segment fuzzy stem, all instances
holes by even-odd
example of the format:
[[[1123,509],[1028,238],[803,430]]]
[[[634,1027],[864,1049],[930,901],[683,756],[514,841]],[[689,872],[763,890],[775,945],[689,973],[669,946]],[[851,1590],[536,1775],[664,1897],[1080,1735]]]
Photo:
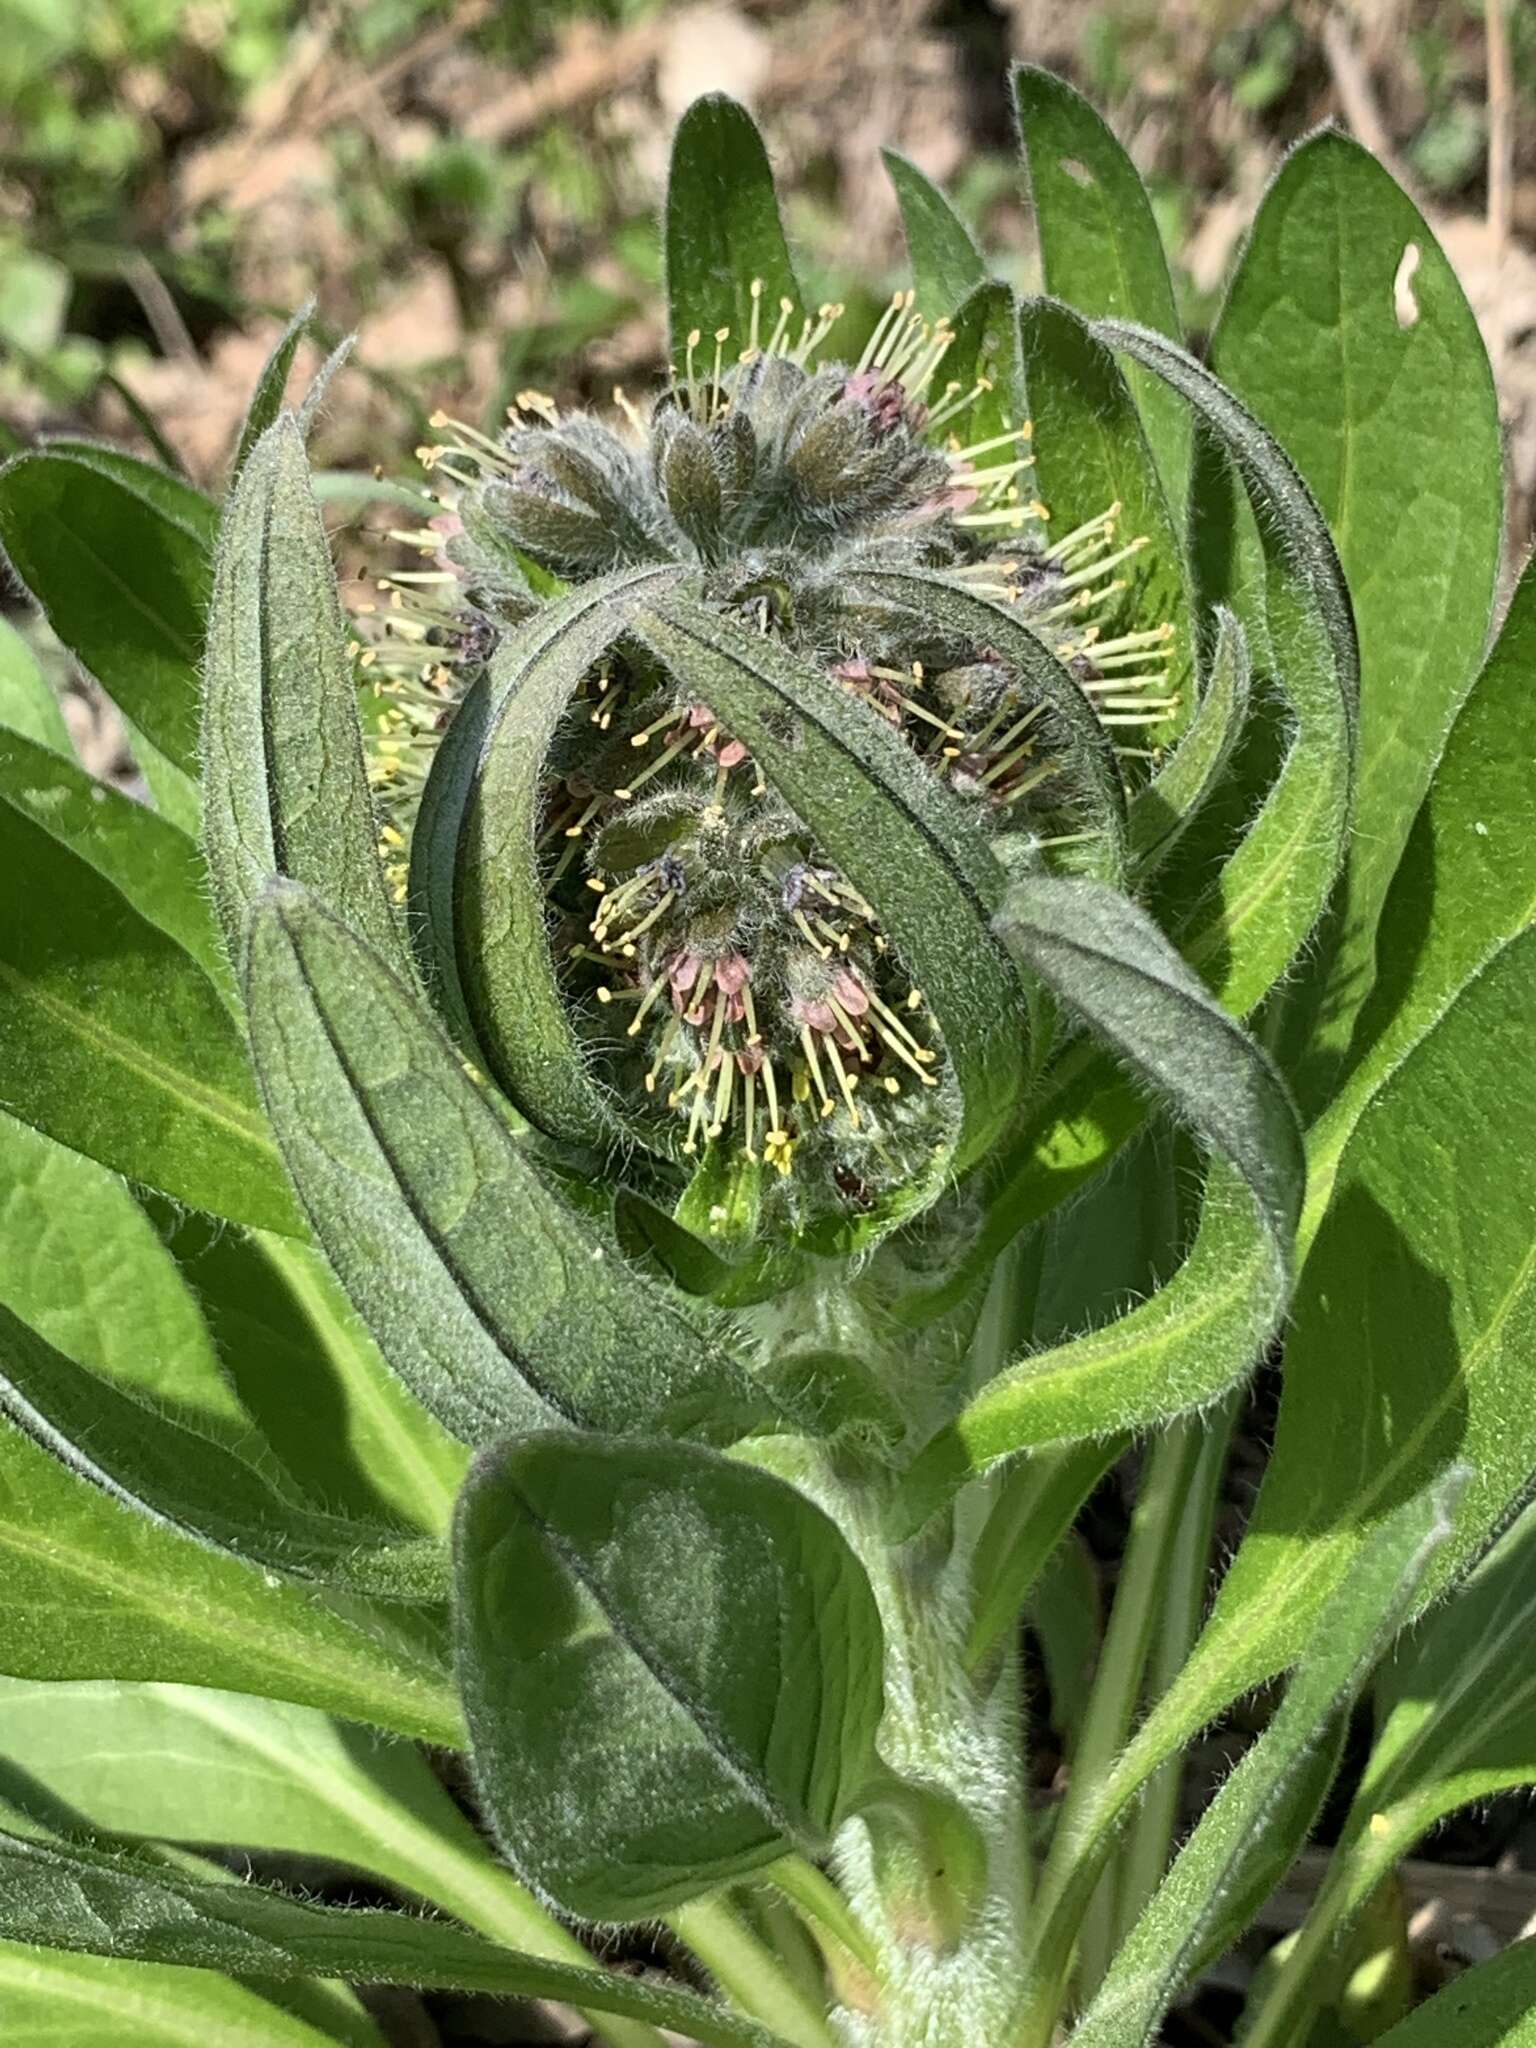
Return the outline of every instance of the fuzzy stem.
[[[666,1917],[669,1927],[695,1954],[742,2012],[767,2024],[793,2048],[837,2048],[824,2008],[810,1997],[779,1960],[749,1928],[722,1894],[690,1902]]]
[[[1178,1540],[1183,1507],[1200,1459],[1204,1428],[1198,1417],[1175,1423],[1158,1437],[1148,1453],[1101,1657],[1072,1764],[1070,1785],[1057,1826],[1060,1837],[1069,1841],[1129,1734],[1138,1703],[1163,1586]],[[1080,1956],[1081,1991],[1089,1996],[1100,1982],[1112,1954],[1117,1908],[1117,1874],[1108,1871],[1097,1886],[1082,1928]]]
[[[1195,1429],[1200,1442],[1188,1493],[1176,1522],[1160,1590],[1156,1635],[1148,1667],[1146,1699],[1150,1706],[1163,1696],[1185,1664],[1198,1634],[1205,1606],[1212,1538],[1220,1484],[1242,1393],[1230,1395],[1216,1411],[1198,1421],[1175,1425],[1175,1429]],[[1114,1945],[1121,1944],[1164,1875],[1177,1825],[1183,1778],[1183,1758],[1175,1755],[1148,1781],[1121,1858]]]

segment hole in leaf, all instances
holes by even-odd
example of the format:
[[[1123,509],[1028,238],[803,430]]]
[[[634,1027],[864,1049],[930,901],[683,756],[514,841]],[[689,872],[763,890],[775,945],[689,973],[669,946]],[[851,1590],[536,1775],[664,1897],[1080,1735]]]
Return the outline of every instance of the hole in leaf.
[[[1395,317],[1400,328],[1407,329],[1415,325],[1420,317],[1420,307],[1411,283],[1421,262],[1421,251],[1416,243],[1411,242],[1405,246],[1394,277],[1393,296]]]
[[[1065,158],[1060,160],[1060,168],[1082,188],[1091,189],[1097,183],[1094,174],[1082,161],[1074,158]]]

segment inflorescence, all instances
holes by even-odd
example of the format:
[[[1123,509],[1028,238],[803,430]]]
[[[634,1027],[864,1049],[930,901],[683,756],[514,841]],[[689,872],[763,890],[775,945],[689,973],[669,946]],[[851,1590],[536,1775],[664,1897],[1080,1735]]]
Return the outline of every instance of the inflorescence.
[[[797,321],[787,300],[770,328],[755,286],[747,345],[733,352],[730,330],[687,336],[682,373],[645,413],[617,389],[612,423],[524,391],[496,438],[438,414],[435,442],[420,450],[437,510],[421,528],[394,536],[433,563],[387,577],[358,628],[357,654],[381,693],[372,773],[385,810],[383,857],[403,899],[410,816],[438,738],[467,682],[546,592],[637,563],[683,563],[704,600],[786,644],[899,732],[926,766],[983,815],[990,831],[1043,849],[1082,838],[1071,755],[1049,709],[1001,654],[860,589],[861,571],[927,569],[1001,605],[1054,649],[1126,756],[1147,758],[1178,704],[1169,683],[1172,627],[1115,630],[1142,536],[1122,536],[1118,504],[1058,537],[1035,488],[1031,425],[1002,422],[987,378],[939,382],[956,336],[896,294],[856,363],[819,361],[841,308]],[[793,1210],[868,1208],[942,1149],[949,1127],[941,1042],[871,903],[831,862],[690,681],[624,640],[581,681],[545,767],[541,842],[553,944],[596,1074],[655,1118],[659,1149],[696,1163],[711,1153],[775,1185]],[[981,412],[995,424],[967,442],[959,429]]]

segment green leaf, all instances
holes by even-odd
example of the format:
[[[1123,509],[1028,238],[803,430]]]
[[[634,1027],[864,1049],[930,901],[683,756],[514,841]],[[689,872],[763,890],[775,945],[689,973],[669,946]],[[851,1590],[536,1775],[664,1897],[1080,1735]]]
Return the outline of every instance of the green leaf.
[[[457,1707],[445,1674],[434,1669],[420,1639],[397,1634],[382,1618],[346,1616],[326,1606],[313,1591],[201,1547],[103,1497],[9,1427],[0,1425],[0,1552],[8,1598],[0,1614],[0,1671],[16,1677],[152,1679],[213,1686],[292,1700],[423,1740],[452,1745],[460,1740]]]
[[[625,628],[641,603],[676,581],[680,572],[670,565],[620,571],[542,609],[500,646],[492,663],[488,696],[467,699],[430,774],[412,857],[412,901],[425,920],[445,1010],[483,1042],[494,1071],[518,1105],[540,1129],[575,1146],[607,1148],[624,1132],[621,1114],[596,1088],[562,996],[547,936],[547,909],[537,845],[545,757],[579,680]]]
[[[871,570],[858,575],[859,586],[997,651],[1024,677],[1028,694],[1047,705],[1068,757],[1083,815],[1102,840],[1104,866],[1117,878],[1123,867],[1127,803],[1125,787],[1111,740],[1084,693],[1048,646],[1005,607],[934,574],[904,570]]]
[[[496,1863],[482,1835],[462,1812],[419,1750],[287,1703],[191,1686],[0,1681],[0,1787],[54,1834],[89,1832],[190,1844],[216,1842],[271,1855],[313,1857],[371,1873],[409,1897],[426,1899],[497,1939],[511,1939],[556,1961],[587,1964],[588,1953]],[[650,2031],[617,2021],[597,2029],[616,2048],[660,2048]]]
[[[1217,643],[1204,690],[1187,728],[1172,754],[1131,800],[1128,833],[1130,858],[1139,878],[1155,871],[1198,815],[1225,775],[1247,717],[1250,693],[1250,667],[1246,636],[1233,613],[1217,608]]]
[[[1031,1455],[1006,1475],[978,1543],[971,1570],[975,1601],[967,1647],[967,1664],[974,1669],[1017,1620],[1023,1604],[1071,1528],[1089,1494],[1126,1448],[1123,1439],[1109,1438]]]
[[[696,1430],[729,1441],[751,1425],[764,1406],[703,1315],[624,1266],[549,1186],[419,1002],[356,937],[291,884],[283,884],[261,904],[252,931],[247,998],[256,1068],[296,1186],[332,1265],[389,1362],[430,1412],[467,1443],[561,1419],[597,1428]]]
[[[1528,1938],[1515,1943],[1500,1954],[1453,1980],[1409,2017],[1378,2038],[1380,2048],[1530,2048],[1536,2001],[1536,1941]]]
[[[10,880],[0,918],[0,1036],[6,1055],[6,1102],[11,1111],[55,1138],[150,1186],[216,1214],[291,1234],[300,1227],[270,1132],[257,1106],[238,1032],[219,993],[180,946],[138,912],[91,864],[39,826],[0,792],[0,868]]]
[[[1360,1014],[1337,1096],[1308,1137],[1313,1180],[1305,1235],[1310,1236],[1328,1204],[1343,1149],[1366,1107],[1393,1071],[1439,1020],[1459,993],[1509,940],[1536,923],[1536,796],[1524,764],[1536,754],[1536,563],[1527,563],[1496,644],[1460,714],[1411,831],[1380,924],[1380,973]]]
[[[65,758],[74,758],[73,745],[57,695],[22,635],[9,621],[0,616],[0,724]]]
[[[1100,1329],[1024,1359],[989,1384],[923,1451],[906,1479],[907,1515],[920,1519],[963,1477],[1023,1448],[1133,1429],[1211,1401],[1251,1369],[1283,1310],[1290,1291],[1293,1239],[1306,1181],[1302,1135],[1289,1094],[1265,1054],[1209,996],[1142,910],[1096,883],[1034,876],[1012,886],[998,925],[1025,961],[1148,1085],[1164,1094],[1218,1160],[1208,1180],[1199,1234],[1183,1268],[1150,1299]]]
[[[995,460],[999,435],[1021,433],[1027,421],[1027,399],[1019,337],[1017,297],[1010,286],[996,281],[981,283],[963,300],[953,320],[953,339],[944,356],[938,397],[952,399],[975,393],[949,421],[944,432],[961,448],[981,443],[993,444]]]
[[[1348,813],[1357,664],[1349,603],[1327,531],[1305,486],[1275,444],[1193,359],[1143,330],[1103,324],[1100,338],[1155,365],[1190,401],[1239,467],[1264,536],[1267,610],[1288,661],[1275,678],[1291,718],[1283,761],[1269,788],[1254,790],[1245,837],[1208,884],[1204,872],[1220,857],[1201,849],[1193,909],[1186,908],[1172,935],[1225,1008],[1242,1015],[1254,1008],[1296,957],[1326,902],[1340,863]],[[964,1296],[1021,1228],[1043,1216],[1097,1172],[1144,1119],[1136,1098],[1103,1055],[1069,1048],[1037,1092],[1018,1134],[993,1162],[988,1212],[969,1252],[910,1314],[930,1317]]]
[[[231,467],[231,483],[237,480],[258,443],[281,413],[289,379],[298,349],[308,333],[315,310],[315,301],[312,296],[295,313],[279,337],[265,363],[249,402]]]
[[[1381,1525],[1319,1618],[1317,1630],[1270,1725],[1219,1790],[1120,1951],[1097,1995],[1071,2036],[1072,2048],[1145,2048],[1221,1919],[1244,1886],[1244,1872],[1264,1854],[1266,1835],[1295,1783],[1309,1777],[1312,1758],[1358,1693],[1404,1617],[1432,1553],[1449,1535],[1459,1473],[1407,1502]],[[1311,1816],[1292,1813],[1289,1817],[1299,1848]]]
[[[220,1364],[243,1405],[288,1473],[312,1502],[366,1519],[404,1521],[431,1532],[444,1530],[468,1459],[464,1448],[437,1424],[391,1371],[318,1252],[290,1238],[225,1229],[212,1219],[159,1203],[152,1210],[160,1237],[212,1335]],[[60,1346],[95,1366],[98,1362],[28,1317]]]
[[[384,882],[345,632],[325,530],[310,486],[302,435],[290,415],[268,429],[245,463],[222,520],[209,626],[204,742],[204,837],[209,873],[232,959],[240,964],[254,907],[268,881],[280,875],[301,883],[372,945],[392,967],[405,964],[406,951]]]
[[[159,815],[89,775],[74,759],[16,733],[0,729],[0,801],[7,803],[114,886],[139,915],[170,937],[214,980],[228,979],[217,932],[207,900],[204,873],[197,851],[186,835]]]
[[[137,2048],[186,2048],[189,2042],[217,2040],[220,2048],[332,2048],[339,2039],[357,2048],[384,2048],[384,2040],[360,2009],[343,2019],[344,2032],[303,2018],[263,1995],[258,1983],[241,1984],[213,1972],[61,1954],[47,1949],[0,1942],[0,2001],[16,2044],[50,2044],[50,2048],[97,2048],[107,2038]]]
[[[762,343],[769,339],[784,299],[792,301],[791,337],[797,341],[801,294],[781,224],[770,165],[758,131],[744,107],[718,92],[693,101],[679,122],[673,141],[664,215],[664,257],[672,360],[675,374],[686,375],[687,337],[695,329],[704,337],[700,368],[713,359],[713,338],[717,329],[728,327],[737,351],[747,347],[755,331]],[[751,287],[762,281],[756,301]]]
[[[446,1561],[439,1546],[418,1535],[312,1510],[246,1454],[237,1431],[217,1431],[205,1416],[187,1421],[121,1391],[56,1350],[6,1310],[0,1308],[0,1412],[74,1474],[132,1510],[231,1557],[244,1558],[292,1576],[388,1599],[431,1601],[446,1598]]]
[[[1046,291],[1091,319],[1108,318],[1134,322],[1178,342],[1182,339],[1166,256],[1144,185],[1129,157],[1092,105],[1060,77],[1032,66],[1019,66],[1013,76],[1024,162],[1040,241]],[[1189,421],[1178,401],[1141,365],[1130,370],[1132,388],[1175,516],[1181,518],[1187,499],[1191,451]]]
[[[201,820],[200,786],[196,778],[174,764],[126,719],[125,728],[131,751],[147,785],[154,808],[160,816],[194,840],[199,837]]]
[[[1138,542],[1140,551],[1113,571],[1129,585],[1111,618],[1114,628],[1171,626],[1169,692],[1189,700],[1196,671],[1196,621],[1183,544],[1174,511],[1126,378],[1109,350],[1073,308],[1050,299],[1026,300],[1019,313],[1020,345],[1034,431],[1035,486],[1050,513],[1050,532],[1063,537],[1118,505],[1113,546]],[[1161,393],[1181,416],[1188,436],[1187,409],[1173,392]],[[1146,744],[1178,726],[1147,728]]]
[[[635,621],[635,632],[674,673],[689,675],[838,868],[867,896],[938,1023],[964,1111],[960,1134],[934,1171],[960,1172],[988,1149],[1012,1111],[1023,1076],[1029,1024],[1019,980],[987,921],[1001,898],[1002,871],[960,801],[918,765],[910,749],[879,716],[845,692],[830,691],[821,672],[767,639],[688,598],[659,600]],[[794,742],[782,738],[785,713],[794,720]]]
[[[892,148],[881,149],[882,160],[894,186],[901,213],[916,296],[916,311],[932,324],[945,317],[952,320],[970,293],[987,279],[987,266],[970,232],[939,188],[911,160]]]
[[[0,1230],[7,1252],[0,1274],[0,1301],[50,1344],[125,1390],[153,1395],[184,1413],[249,1428],[237,1394],[226,1380],[197,1306],[132,1192],[116,1174],[8,1116],[0,1115]]]
[[[1499,414],[1486,351],[1456,275],[1412,202],[1365,149],[1337,131],[1324,131],[1293,152],[1265,195],[1212,343],[1212,367],[1285,448],[1316,496],[1335,539],[1354,602],[1362,655],[1359,768],[1354,835],[1328,947],[1310,962],[1301,987],[1286,992],[1299,1052],[1303,1026],[1317,1023],[1323,1058],[1306,1091],[1315,1102],[1373,977],[1376,923],[1415,808],[1483,650],[1500,562],[1502,501]]]
[[[1536,1102],[1506,1078],[1524,1061],[1536,991],[1536,931],[1526,930],[1478,972],[1394,1071],[1357,1124],[1339,1167],[1334,1202],[1306,1260],[1286,1347],[1286,1385],[1274,1451],[1245,1538],[1191,1659],[1091,1803],[1078,1837],[1061,1851],[1077,1886],[1103,1856],[1113,1825],[1146,1777],[1237,1695],[1272,1676],[1307,1648],[1329,1595],[1352,1575],[1371,1528],[1454,1458],[1469,1463],[1473,1475],[1457,1506],[1452,1534],[1431,1563],[1419,1599],[1433,1598],[1477,1552],[1536,1473],[1536,1417],[1526,1397],[1536,1294],[1528,1218],[1535,1200]],[[1475,1234],[1447,1228],[1447,1216],[1476,1216]],[[1447,1211],[1445,1188],[1456,1188],[1456,1210]]]
[[[881,1626],[864,1571],[828,1517],[781,1479],[698,1447],[551,1434],[492,1448],[476,1462],[460,1506],[457,1534],[459,1671],[481,1796],[505,1850],[530,1883],[576,1917],[597,1922],[641,1920],[799,1849],[820,1854],[875,1766],[874,1737],[882,1709]]]
[[[230,1972],[286,1983],[318,1976],[559,2000],[656,2023],[711,2048],[783,2048],[773,2035],[755,2023],[734,2018],[691,1992],[532,1957],[446,1925],[396,1911],[318,1906],[275,1890],[196,1879],[137,1855],[0,1833],[0,1934],[51,1949]]]
[[[134,723],[181,768],[196,772],[200,659],[210,578],[209,557],[214,515],[207,499],[182,481],[135,459],[88,443],[60,442],[16,457],[0,471],[0,540],[17,574],[43,608],[59,638]]]

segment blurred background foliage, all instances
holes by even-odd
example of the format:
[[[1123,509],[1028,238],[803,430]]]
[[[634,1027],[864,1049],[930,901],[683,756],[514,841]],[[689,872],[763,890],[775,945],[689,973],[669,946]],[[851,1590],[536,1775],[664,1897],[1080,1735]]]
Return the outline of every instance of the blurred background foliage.
[[[330,405],[320,455],[333,466],[400,462],[435,403],[491,417],[523,385],[592,397],[657,366],[662,333],[652,229],[670,124],[693,94],[718,86],[748,101],[766,129],[813,282],[828,293],[882,295],[901,273],[900,234],[877,148],[891,140],[949,187],[1007,273],[1028,284],[1032,255],[1012,155],[1005,65],[1018,56],[1061,68],[1103,105],[1153,186],[1192,329],[1208,325],[1242,227],[1286,145],[1323,119],[1339,119],[1387,159],[1433,217],[1484,321],[1504,391],[1524,529],[1536,454],[1536,5],[1506,0],[1507,69],[1491,51],[1480,0],[705,0],[0,0],[0,424],[12,439],[67,427],[141,439],[151,417],[199,477],[215,478],[275,324],[312,291],[331,330],[360,329],[359,363]]]

